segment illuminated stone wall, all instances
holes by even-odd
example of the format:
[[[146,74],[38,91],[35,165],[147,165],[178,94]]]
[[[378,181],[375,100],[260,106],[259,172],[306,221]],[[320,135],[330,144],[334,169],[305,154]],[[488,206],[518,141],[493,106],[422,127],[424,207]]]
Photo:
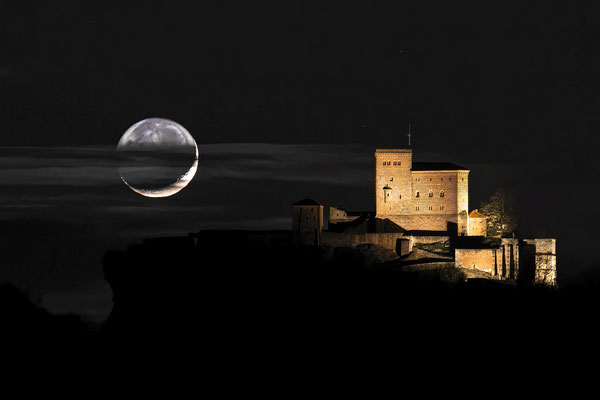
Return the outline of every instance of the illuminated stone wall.
[[[412,171],[412,149],[382,149],[375,152],[375,189],[377,218],[387,218],[397,223],[403,228],[409,230],[448,230],[448,223],[454,224],[454,229],[459,234],[468,234],[468,171]]]
[[[474,218],[468,217],[468,236],[486,236],[487,230],[487,218]]]
[[[557,286],[557,275],[556,252],[556,239],[523,239],[526,244],[535,246],[535,267],[534,282],[537,284],[553,286]]]
[[[497,260],[497,249],[455,249],[455,266],[458,268],[474,269],[486,272],[494,276],[498,275]]]
[[[376,165],[375,172],[376,214],[381,216],[398,214],[404,209],[408,209],[411,205],[411,179],[412,157],[412,150],[408,149],[391,149],[387,150],[377,150],[375,154],[375,161]],[[386,186],[391,189],[385,190]]]

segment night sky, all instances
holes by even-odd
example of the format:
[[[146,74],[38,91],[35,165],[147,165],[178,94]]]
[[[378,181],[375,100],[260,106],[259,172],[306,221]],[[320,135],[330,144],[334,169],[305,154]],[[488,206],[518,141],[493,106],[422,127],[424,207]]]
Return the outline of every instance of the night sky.
[[[374,149],[405,146],[407,126],[412,125],[415,161],[448,161],[470,168],[470,209],[474,209],[502,185],[515,192],[520,236],[557,237],[559,272],[562,282],[588,279],[600,264],[594,251],[599,210],[592,205],[596,197],[598,130],[600,126],[599,7],[590,2],[432,2],[232,2],[219,6],[184,6],[173,1],[133,3],[17,1],[0,5],[0,277],[25,289],[55,313],[76,312],[98,322],[111,309],[110,290],[103,279],[100,261],[107,248],[122,248],[144,237],[181,234],[208,228],[288,229],[290,204],[303,197],[353,210],[374,210]],[[127,127],[147,117],[165,117],[183,124],[199,144],[200,162],[197,176],[184,191],[167,199],[148,199],[135,194],[120,182],[114,148]]]

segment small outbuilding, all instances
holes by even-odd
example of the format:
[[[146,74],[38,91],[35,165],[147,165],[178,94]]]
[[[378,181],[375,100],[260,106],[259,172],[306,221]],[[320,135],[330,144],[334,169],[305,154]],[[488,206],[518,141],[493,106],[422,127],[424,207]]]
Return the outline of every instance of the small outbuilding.
[[[292,231],[297,232],[321,232],[323,229],[323,222],[324,206],[308,197],[297,202],[292,205]]]
[[[474,209],[468,216],[468,236],[481,236],[485,237],[487,232],[487,217],[479,212],[478,209]]]

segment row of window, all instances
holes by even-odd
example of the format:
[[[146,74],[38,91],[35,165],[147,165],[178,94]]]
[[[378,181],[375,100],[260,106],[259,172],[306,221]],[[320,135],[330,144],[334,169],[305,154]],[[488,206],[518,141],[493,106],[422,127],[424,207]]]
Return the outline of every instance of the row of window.
[[[416,211],[420,211],[420,207],[418,206],[416,207],[415,208]],[[445,207],[441,206],[440,205],[439,210],[444,210],[444,208]],[[434,209],[432,208],[434,207],[430,206],[428,208],[430,211]]]
[[[401,162],[399,161],[393,161],[393,165],[391,161],[383,161],[383,165],[386,166],[386,165],[388,166],[392,165],[396,166],[400,166],[401,164]]]
[[[415,178],[416,183],[421,181],[421,178]],[[441,179],[440,177],[440,181],[443,181],[444,180],[443,176]],[[451,176],[450,178],[448,178],[449,181],[453,181],[452,180]],[[432,178],[429,178],[429,181],[432,181]],[[464,178],[461,178],[461,181],[464,181]]]
[[[415,181],[419,182],[420,180],[421,182],[421,178],[415,178]],[[443,176],[441,179],[440,177],[440,181],[443,181],[444,180]],[[449,181],[453,181],[452,180],[451,176],[450,178],[448,178]],[[432,181],[432,178],[429,178],[429,181]],[[462,178],[463,180],[465,179],[463,178]]]
[[[441,198],[445,197],[445,195],[444,191],[441,191],[439,195]],[[429,190],[428,197],[433,197],[433,192]],[[420,197],[420,193],[418,190],[415,195],[416,198],[418,198]],[[386,195],[388,197],[390,197],[390,193],[388,191]],[[403,198],[401,197],[401,193],[399,196],[399,199]]]
[[[445,195],[444,191],[441,191],[439,195],[439,197],[445,197]],[[428,193],[428,197],[432,197],[434,196],[432,191],[429,191]],[[420,197],[420,192],[418,191],[416,191],[415,197],[418,198]]]

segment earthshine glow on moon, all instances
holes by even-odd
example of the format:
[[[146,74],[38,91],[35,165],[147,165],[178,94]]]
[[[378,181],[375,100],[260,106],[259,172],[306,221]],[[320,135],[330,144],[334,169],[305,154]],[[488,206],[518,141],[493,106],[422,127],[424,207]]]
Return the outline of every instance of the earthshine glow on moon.
[[[116,150],[123,155],[124,164],[119,168],[119,174],[124,183],[133,191],[144,196],[155,198],[172,196],[188,185],[195,175],[198,165],[198,150],[196,142],[187,130],[181,125],[171,120],[159,118],[149,118],[136,123],[127,130],[120,139]]]

